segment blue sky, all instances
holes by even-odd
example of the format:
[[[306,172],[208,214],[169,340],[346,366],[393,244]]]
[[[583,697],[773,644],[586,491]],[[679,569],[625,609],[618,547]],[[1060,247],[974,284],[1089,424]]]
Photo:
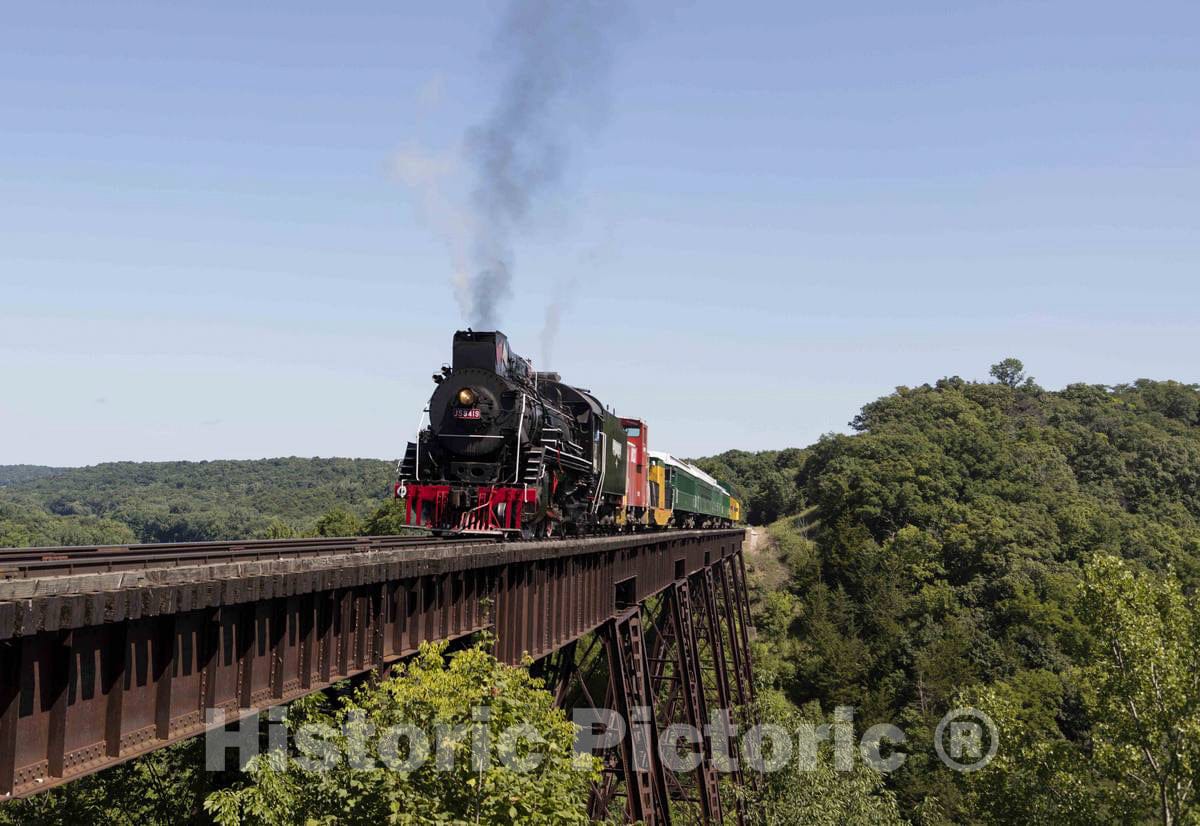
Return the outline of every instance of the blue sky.
[[[625,413],[647,417],[657,446],[686,455],[798,445],[845,426],[862,404],[893,389],[954,374],[983,379],[990,363],[1016,354],[1044,386],[1152,378],[1200,379],[1200,6],[1194,3],[698,3],[641,4],[621,26],[605,98],[572,145],[567,176],[516,243],[515,291],[502,316],[515,348],[540,362],[544,312],[553,296],[569,295],[551,366]],[[46,3],[11,6],[0,29],[0,464],[315,455],[394,457],[402,452],[460,323],[445,238],[420,197],[396,170],[406,152],[453,158],[465,128],[483,119],[496,94],[496,68],[487,55],[500,3]]]

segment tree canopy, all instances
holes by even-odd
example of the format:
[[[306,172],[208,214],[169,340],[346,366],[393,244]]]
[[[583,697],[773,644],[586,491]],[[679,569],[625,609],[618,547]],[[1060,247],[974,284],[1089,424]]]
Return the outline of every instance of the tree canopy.
[[[1187,748],[1197,698],[1193,650],[1195,611],[1183,598],[1200,588],[1200,394],[1195,386],[1144,380],[1114,387],[1077,385],[1052,393],[1019,378],[1019,369],[988,385],[951,378],[917,388],[903,388],[862,408],[851,435],[829,435],[807,450],[796,475],[800,513],[772,524],[773,556],[784,564],[783,582],[759,592],[756,609],[762,640],[756,665],[796,703],[853,704],[862,723],[895,722],[928,747],[938,718],[966,694],[986,688],[1011,724],[1010,733],[1043,767],[1038,774],[1009,775],[1008,797],[993,788],[989,806],[976,808],[967,783],[919,749],[889,781],[905,811],[929,821],[970,819],[1003,823],[1010,813],[1041,811],[1042,823],[1071,812],[1102,812],[1106,818],[1184,823],[1159,818],[1162,772],[1175,765],[1170,794],[1185,799],[1196,782],[1195,756]],[[1084,776],[1073,767],[1107,763],[1105,771]],[[1104,796],[1089,809],[1079,801],[1093,792]],[[1123,637],[1124,668],[1111,646]],[[1129,723],[1135,707],[1143,723]]]
[[[418,824],[585,824],[589,783],[599,778],[598,760],[574,754],[575,728],[562,710],[554,708],[552,695],[525,669],[501,664],[481,645],[445,657],[445,645],[426,645],[414,659],[383,682],[364,684],[331,710],[320,699],[292,704],[288,725],[295,733],[315,724],[327,729],[328,758],[306,765],[277,751],[255,758],[249,767],[250,783],[212,793],[205,805],[220,826],[361,823]],[[487,749],[473,750],[474,737],[486,737]],[[403,726],[404,738],[379,736]]]

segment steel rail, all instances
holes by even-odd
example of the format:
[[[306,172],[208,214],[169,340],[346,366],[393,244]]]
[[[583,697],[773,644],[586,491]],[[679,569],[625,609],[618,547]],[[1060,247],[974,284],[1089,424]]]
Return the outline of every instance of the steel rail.
[[[391,535],[372,537],[329,537],[95,546],[66,546],[0,549],[0,579],[30,578],[132,570],[150,567],[176,567],[182,565],[205,565],[226,562],[252,562],[346,553],[361,553],[436,546],[452,541],[456,544],[494,543],[494,537],[455,537]]]

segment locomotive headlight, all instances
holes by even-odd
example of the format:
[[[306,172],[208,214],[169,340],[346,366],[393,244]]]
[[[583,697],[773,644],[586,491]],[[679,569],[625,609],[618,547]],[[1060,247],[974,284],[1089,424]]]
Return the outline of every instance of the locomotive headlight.
[[[459,391],[457,398],[458,404],[464,407],[470,407],[475,405],[477,401],[477,394],[470,388],[464,388]]]

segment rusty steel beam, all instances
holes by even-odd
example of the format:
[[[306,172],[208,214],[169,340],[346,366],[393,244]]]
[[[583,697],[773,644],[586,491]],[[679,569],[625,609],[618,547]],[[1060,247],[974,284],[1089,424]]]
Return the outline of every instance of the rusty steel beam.
[[[682,695],[686,714],[685,722],[701,732],[708,721],[707,703],[704,696],[702,668],[699,659],[699,647],[691,610],[691,598],[687,579],[680,579],[667,594],[671,630],[674,637],[676,670],[680,680],[679,689]],[[723,819],[717,777],[712,761],[711,738],[704,738],[699,746],[702,758],[696,769],[696,779],[701,807],[701,820],[706,823],[721,823]]]
[[[281,541],[0,552],[0,714],[0,799],[27,795],[206,731],[207,709],[223,710],[228,720],[323,689],[344,678],[390,667],[428,641],[460,639],[489,628],[495,635],[497,656],[507,662],[537,661],[596,632],[628,608],[642,604],[685,578],[701,577],[741,553],[742,531],[679,531],[527,543],[447,542],[412,537]]]
[[[730,583],[726,560],[722,560],[716,567],[717,579],[720,585],[719,603],[725,623],[725,630],[728,635],[728,648],[730,664],[734,674],[733,685],[736,689],[738,706],[742,708],[746,707],[751,694],[746,679],[747,671],[743,667],[743,649],[741,643],[742,638],[736,617],[736,608]]]
[[[606,623],[601,632],[608,660],[610,707],[626,722],[627,731],[619,746],[620,765],[626,792],[626,819],[630,822],[643,823],[649,826],[670,825],[671,811],[665,771],[660,758],[659,743],[659,726],[655,716],[651,681],[646,666],[646,655],[641,620],[641,610],[639,606],[623,612]]]
[[[724,631],[721,621],[723,614],[718,608],[717,589],[715,584],[714,567],[720,566],[722,560],[717,560],[714,565],[706,567],[693,577],[696,593],[697,607],[702,618],[699,637],[707,646],[701,653],[707,654],[716,701],[709,707],[732,716],[735,710],[729,678],[729,670]],[[733,763],[729,773],[735,786],[742,786],[744,780],[740,757],[740,749],[736,738],[727,738],[729,750],[725,757]],[[746,810],[742,795],[734,795],[735,822],[741,826],[746,822]]]
[[[561,706],[611,709],[627,715],[639,704],[650,709],[649,731],[603,753],[603,777],[593,788],[587,811],[593,819],[608,819],[620,800],[627,822],[666,823],[673,819],[706,824],[723,824],[730,813],[738,824],[747,822],[746,796],[736,791],[727,804],[723,799],[717,771],[724,771],[734,787],[744,784],[747,774],[757,787],[757,774],[743,767],[737,738],[727,740],[732,766],[717,766],[708,710],[726,712],[731,722],[747,720],[746,708],[735,703],[734,684],[741,688],[737,700],[754,699],[749,654],[750,626],[740,536],[734,534],[697,553],[698,568],[692,564],[676,565],[671,573],[680,575],[661,588],[625,587],[625,595],[636,592],[637,606],[620,610],[591,641],[603,645],[609,672],[602,706],[597,704],[590,673],[583,673],[583,661],[568,664],[572,688],[558,683],[557,694]],[[702,758],[690,780],[667,769],[655,743],[674,723],[683,723],[701,730],[701,742],[695,747]],[[723,589],[717,586],[724,565],[730,566]]]

